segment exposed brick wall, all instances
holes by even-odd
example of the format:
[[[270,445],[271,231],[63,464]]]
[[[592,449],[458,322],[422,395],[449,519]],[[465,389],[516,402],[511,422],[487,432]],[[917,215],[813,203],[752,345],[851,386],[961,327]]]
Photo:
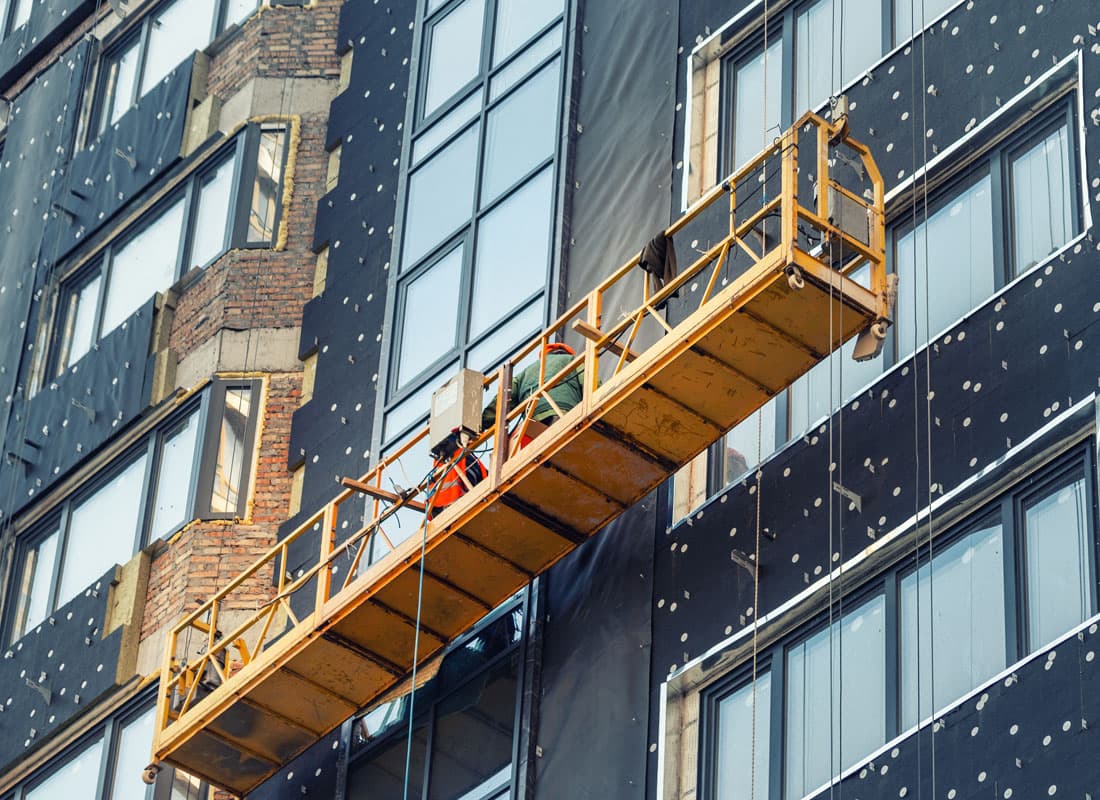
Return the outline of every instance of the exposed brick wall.
[[[212,60],[208,80],[208,91],[222,98],[228,98],[252,77],[337,77],[339,73],[339,60],[336,54],[336,39],[340,4],[339,0],[321,0],[309,6],[286,6],[264,7]]]
[[[323,114],[303,115],[301,122],[301,139],[296,156],[293,192],[289,209],[286,248],[280,252],[269,249],[232,250],[215,262],[182,294],[177,305],[169,346],[181,356],[192,351],[221,329],[277,328],[298,326],[302,307],[311,298],[315,258],[310,250],[317,201],[323,192],[327,157],[324,147],[326,118]]]
[[[301,373],[278,373],[268,378],[256,470],[252,478],[252,499],[250,517],[242,522],[198,521],[186,528],[152,562],[147,600],[143,617],[141,637],[146,638],[208,598],[218,589],[240,573],[276,541],[279,523],[286,519],[288,511],[290,476],[286,464],[291,416],[300,401]],[[228,606],[251,610],[272,595],[269,573],[245,587]]]

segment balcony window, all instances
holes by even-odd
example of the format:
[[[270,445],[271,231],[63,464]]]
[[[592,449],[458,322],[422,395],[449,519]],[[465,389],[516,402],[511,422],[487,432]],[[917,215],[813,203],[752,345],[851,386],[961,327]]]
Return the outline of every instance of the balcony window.
[[[64,501],[50,513],[46,522],[21,537],[17,543],[17,573],[9,597],[6,641],[11,643],[23,636],[105,573],[114,564],[123,564],[148,543],[172,534],[193,519],[233,518],[246,516],[257,419],[258,381],[232,382],[218,381],[111,464],[98,471],[96,480]]]

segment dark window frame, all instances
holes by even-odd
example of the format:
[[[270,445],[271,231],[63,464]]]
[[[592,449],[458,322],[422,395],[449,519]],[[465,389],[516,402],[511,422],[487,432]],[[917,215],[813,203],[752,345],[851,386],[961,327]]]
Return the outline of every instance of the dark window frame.
[[[427,14],[420,23],[424,32],[420,42],[421,68],[417,80],[418,91],[409,145],[463,103],[480,92],[483,99],[476,114],[429,150],[419,154],[415,164],[403,165],[402,219],[394,239],[399,268],[394,270],[389,296],[392,341],[385,354],[385,403],[379,403],[378,450],[405,437],[417,425],[417,421],[392,430],[384,421],[402,403],[426,388],[434,380],[443,380],[442,371],[457,360],[461,366],[477,347],[541,298],[548,307],[553,270],[556,217],[552,212],[548,227],[548,261],[540,288],[519,302],[491,326],[474,337],[469,336],[474,290],[474,271],[480,227],[484,218],[516,195],[534,178],[547,169],[552,170],[551,209],[557,209],[560,199],[555,165],[561,162],[562,137],[556,137],[552,153],[514,181],[489,203],[481,205],[488,116],[557,59],[562,59],[558,79],[558,121],[562,118],[563,85],[567,82],[565,24],[569,14],[568,4],[497,65],[491,65],[492,48],[495,41],[496,0],[487,0],[482,32],[480,71],[476,77],[456,92],[428,117],[423,117],[431,29],[464,0],[450,0]],[[406,233],[407,187],[412,177],[439,153],[473,128],[477,128],[477,159],[471,213],[463,223],[411,263],[400,263]],[[405,322],[403,300],[408,285],[460,245],[464,247],[461,269],[456,345],[399,386],[397,374]],[[563,39],[553,52],[533,64],[516,83],[487,103],[491,81],[527,53],[560,25]],[[542,324],[546,323],[548,308],[544,306]]]
[[[194,271],[203,271],[230,250],[267,249],[274,246],[282,220],[282,200],[285,187],[285,172],[289,157],[290,125],[252,122],[212,152],[199,169],[191,173],[170,192],[145,211],[119,236],[108,243],[85,264],[61,277],[54,292],[55,300],[42,385],[47,384],[73,367],[75,362],[66,362],[70,344],[66,331],[68,323],[67,311],[71,298],[98,275],[101,281],[94,317],[91,351],[112,331],[102,331],[103,317],[115,254],[159,219],[160,215],[180,200],[184,205],[173,271],[173,285]],[[276,212],[270,241],[248,242],[248,223],[252,200],[251,191],[258,171],[257,160],[261,134],[280,129],[284,138],[279,191],[275,203]],[[230,214],[225,238],[217,254],[202,264],[191,264],[191,253],[194,247],[201,189],[210,177],[231,160],[235,160],[228,203]]]
[[[512,657],[518,657],[515,705],[512,733],[511,774],[508,784],[509,794],[503,796],[517,797],[518,793],[521,723],[524,711],[523,702],[525,691],[525,668],[529,643],[530,616],[534,611],[530,589],[521,590],[521,596],[506,602],[490,613],[472,629],[451,645],[443,655],[439,674],[443,673],[445,661],[449,655],[459,652],[507,615],[518,612],[521,620],[518,640],[510,643],[453,684],[442,694],[434,690],[430,682],[416,690],[429,696],[416,702],[412,724],[414,729],[426,727],[424,773],[421,778],[421,797],[425,800],[429,797],[433,757],[432,748],[439,706],[462,691],[467,686],[495,669]],[[357,743],[353,735],[348,748],[348,775],[361,764],[408,736],[409,720],[407,713],[403,712],[399,723],[364,742]],[[355,716],[356,723],[366,713]]]
[[[1030,502],[1049,496],[1080,479],[1084,484],[1090,559],[1088,583],[1092,605],[1086,620],[1100,613],[1100,501],[1098,497],[1098,457],[1092,440],[1074,446],[1010,485],[938,534],[930,547],[926,540],[913,550],[837,598],[831,615],[834,621],[876,596],[885,596],[885,705],[886,713],[885,743],[914,729],[901,727],[901,581],[991,520],[1001,523],[1003,541],[1003,575],[1005,583],[1005,664],[1008,669],[1034,652],[1028,647],[1027,612],[1026,539],[1023,511]],[[789,650],[829,626],[830,618],[827,607],[761,650],[758,656],[758,676],[767,666],[772,682],[772,716],[770,720],[770,797],[760,800],[783,800],[783,767],[785,763],[787,657]],[[751,680],[751,662],[742,663],[700,691],[700,736],[697,763],[700,800],[715,800],[718,703]],[[978,689],[977,685],[962,696],[967,697]],[[918,726],[926,721],[918,712]],[[1039,651],[1049,646],[1049,642],[1038,647]]]
[[[3,594],[4,599],[0,630],[4,643],[13,644],[43,623],[39,621],[16,634],[17,622],[14,618],[26,555],[57,531],[59,537],[50,576],[47,619],[72,598],[59,597],[61,571],[68,553],[72,513],[75,507],[94,495],[125,469],[144,456],[145,462],[131,554],[135,554],[153,542],[151,529],[156,503],[157,480],[162,465],[164,442],[187,420],[197,414],[196,441],[192,459],[184,519],[156,540],[168,539],[195,520],[235,519],[245,516],[254,479],[255,443],[260,424],[263,383],[261,379],[216,379],[198,396],[183,404],[96,474],[95,479],[68,496],[54,509],[16,541],[12,579]],[[240,487],[237,510],[224,513],[210,511],[213,474],[218,452],[220,424],[227,390],[248,387],[253,393],[240,470]]]
[[[113,790],[112,780],[118,763],[121,731],[124,727],[151,710],[155,713],[156,693],[150,689],[142,692],[122,704],[105,719],[83,733],[30,775],[18,783],[5,800],[21,800],[84,752],[85,748],[99,740],[102,748],[97,774],[97,783],[94,796],[99,800],[110,800]],[[168,800],[175,769],[165,765],[158,773],[155,784],[145,787],[144,800]],[[211,797],[211,787],[203,781],[199,789],[199,799]]]
[[[138,49],[134,83],[127,109],[133,108],[143,96],[140,89],[147,62],[150,34],[154,19],[174,3],[187,0],[161,0],[143,12],[139,19],[126,26],[103,47],[97,60],[96,73],[90,83],[92,91],[85,143],[89,144],[101,135],[110,125],[109,110],[114,103],[116,87],[110,67],[131,46],[136,45]],[[225,24],[230,0],[214,0],[215,7],[206,44],[197,50],[205,52],[218,48],[221,42],[240,26]],[[258,0],[252,15],[261,7],[263,0]]]
[[[1044,97],[1040,108],[1025,108],[1022,121],[1002,134],[994,132],[988,138],[993,144],[976,143],[974,152],[938,169],[929,182],[927,219],[931,217],[988,174],[991,182],[993,250],[993,297],[1018,278],[1012,252],[1014,239],[1012,224],[1014,210],[1010,174],[1013,159],[1054,131],[1064,126],[1068,131],[1070,160],[1069,171],[1073,179],[1070,193],[1074,228],[1069,240],[1082,234],[1084,225],[1080,163],[1083,152],[1080,148],[1076,99],[1079,86],[1074,82],[1056,88]],[[900,239],[925,222],[924,196],[915,193],[902,207],[887,215],[886,228],[887,271],[894,274],[897,269],[897,246]],[[713,496],[739,480],[751,476],[751,472],[733,476],[724,476],[724,437],[708,451],[707,497]],[[776,410],[774,452],[806,431],[796,430],[793,424],[789,389],[775,395]],[[901,343],[895,325],[889,330],[883,350],[882,375],[914,354],[900,352]],[[729,136],[727,115],[720,127],[719,147],[724,135]],[[906,309],[899,309],[899,324],[905,324]],[[762,43],[762,33],[753,50],[758,53]],[[917,343],[917,351],[929,344],[930,340]],[[736,59],[741,51],[732,49],[729,56]],[[723,87],[731,84],[723,72]],[[853,399],[845,396],[841,404]],[[939,331],[927,331],[930,337]]]

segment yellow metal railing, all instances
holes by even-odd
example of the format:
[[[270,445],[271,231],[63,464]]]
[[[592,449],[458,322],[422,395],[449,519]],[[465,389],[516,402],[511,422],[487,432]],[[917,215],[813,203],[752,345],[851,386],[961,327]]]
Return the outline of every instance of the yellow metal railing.
[[[682,233],[706,212],[723,211],[729,221],[722,239],[696,250],[698,256],[671,281],[653,293],[637,257],[631,258],[485,379],[485,394],[497,398],[495,422],[470,442],[469,449],[487,456],[490,488],[499,484],[503,467],[518,452],[514,446],[543,399],[556,408],[550,390],[582,369],[584,408],[597,407],[604,392],[630,377],[630,365],[647,350],[638,342],[644,325],[659,339],[677,333],[661,312],[677,294],[676,313],[690,314],[715,302],[719,284],[733,279],[733,261],[744,252],[752,270],[787,270],[793,286],[802,279],[796,264],[816,245],[846,254],[846,258],[832,261],[837,272],[847,275],[869,266],[869,281],[864,287],[867,307],[877,308],[879,328],[889,322],[884,254],[883,183],[867,148],[849,138],[844,119],[833,124],[809,113],[750,162],[712,189],[665,232],[669,236]],[[305,626],[314,631],[323,623],[325,602],[357,579],[387,580],[400,565],[394,547],[409,536],[391,537],[392,522],[404,508],[422,512],[428,499],[430,481],[398,489],[407,479],[400,460],[416,448],[428,449],[426,426],[380,462],[308,519],[169,632],[159,693],[155,755],[161,757],[161,743],[183,719],[205,719],[202,698],[217,686],[264,665],[251,663],[263,652]],[[869,241],[863,241],[830,221],[830,195],[841,196],[868,214]],[[862,194],[832,178],[829,148],[846,147],[864,169]],[[538,388],[531,396],[509,408],[511,375],[536,359],[539,366]],[[583,342],[583,349],[553,377],[546,374],[546,344],[567,339]],[[628,290],[641,298],[633,311],[611,321],[604,319],[603,306],[607,296]],[[427,527],[450,525],[472,499],[469,494],[428,521],[421,512],[416,536]],[[316,534],[317,547],[304,568],[290,562],[292,545]],[[800,171],[799,152],[810,149],[816,182]],[[369,488],[365,515],[347,502]],[[365,555],[384,545],[390,551],[372,564],[363,565]],[[813,187],[815,196],[809,204],[800,203],[800,182]],[[257,586],[268,587],[269,597],[256,608]],[[778,176],[780,188],[770,200],[763,194]],[[339,528],[354,531],[337,545]]]

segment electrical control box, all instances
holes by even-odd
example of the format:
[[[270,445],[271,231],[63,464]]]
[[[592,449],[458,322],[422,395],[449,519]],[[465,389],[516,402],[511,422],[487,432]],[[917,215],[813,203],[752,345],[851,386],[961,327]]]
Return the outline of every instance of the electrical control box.
[[[484,376],[473,370],[463,369],[433,393],[429,426],[429,442],[431,450],[435,451],[455,430],[474,436],[481,432],[481,423]]]

